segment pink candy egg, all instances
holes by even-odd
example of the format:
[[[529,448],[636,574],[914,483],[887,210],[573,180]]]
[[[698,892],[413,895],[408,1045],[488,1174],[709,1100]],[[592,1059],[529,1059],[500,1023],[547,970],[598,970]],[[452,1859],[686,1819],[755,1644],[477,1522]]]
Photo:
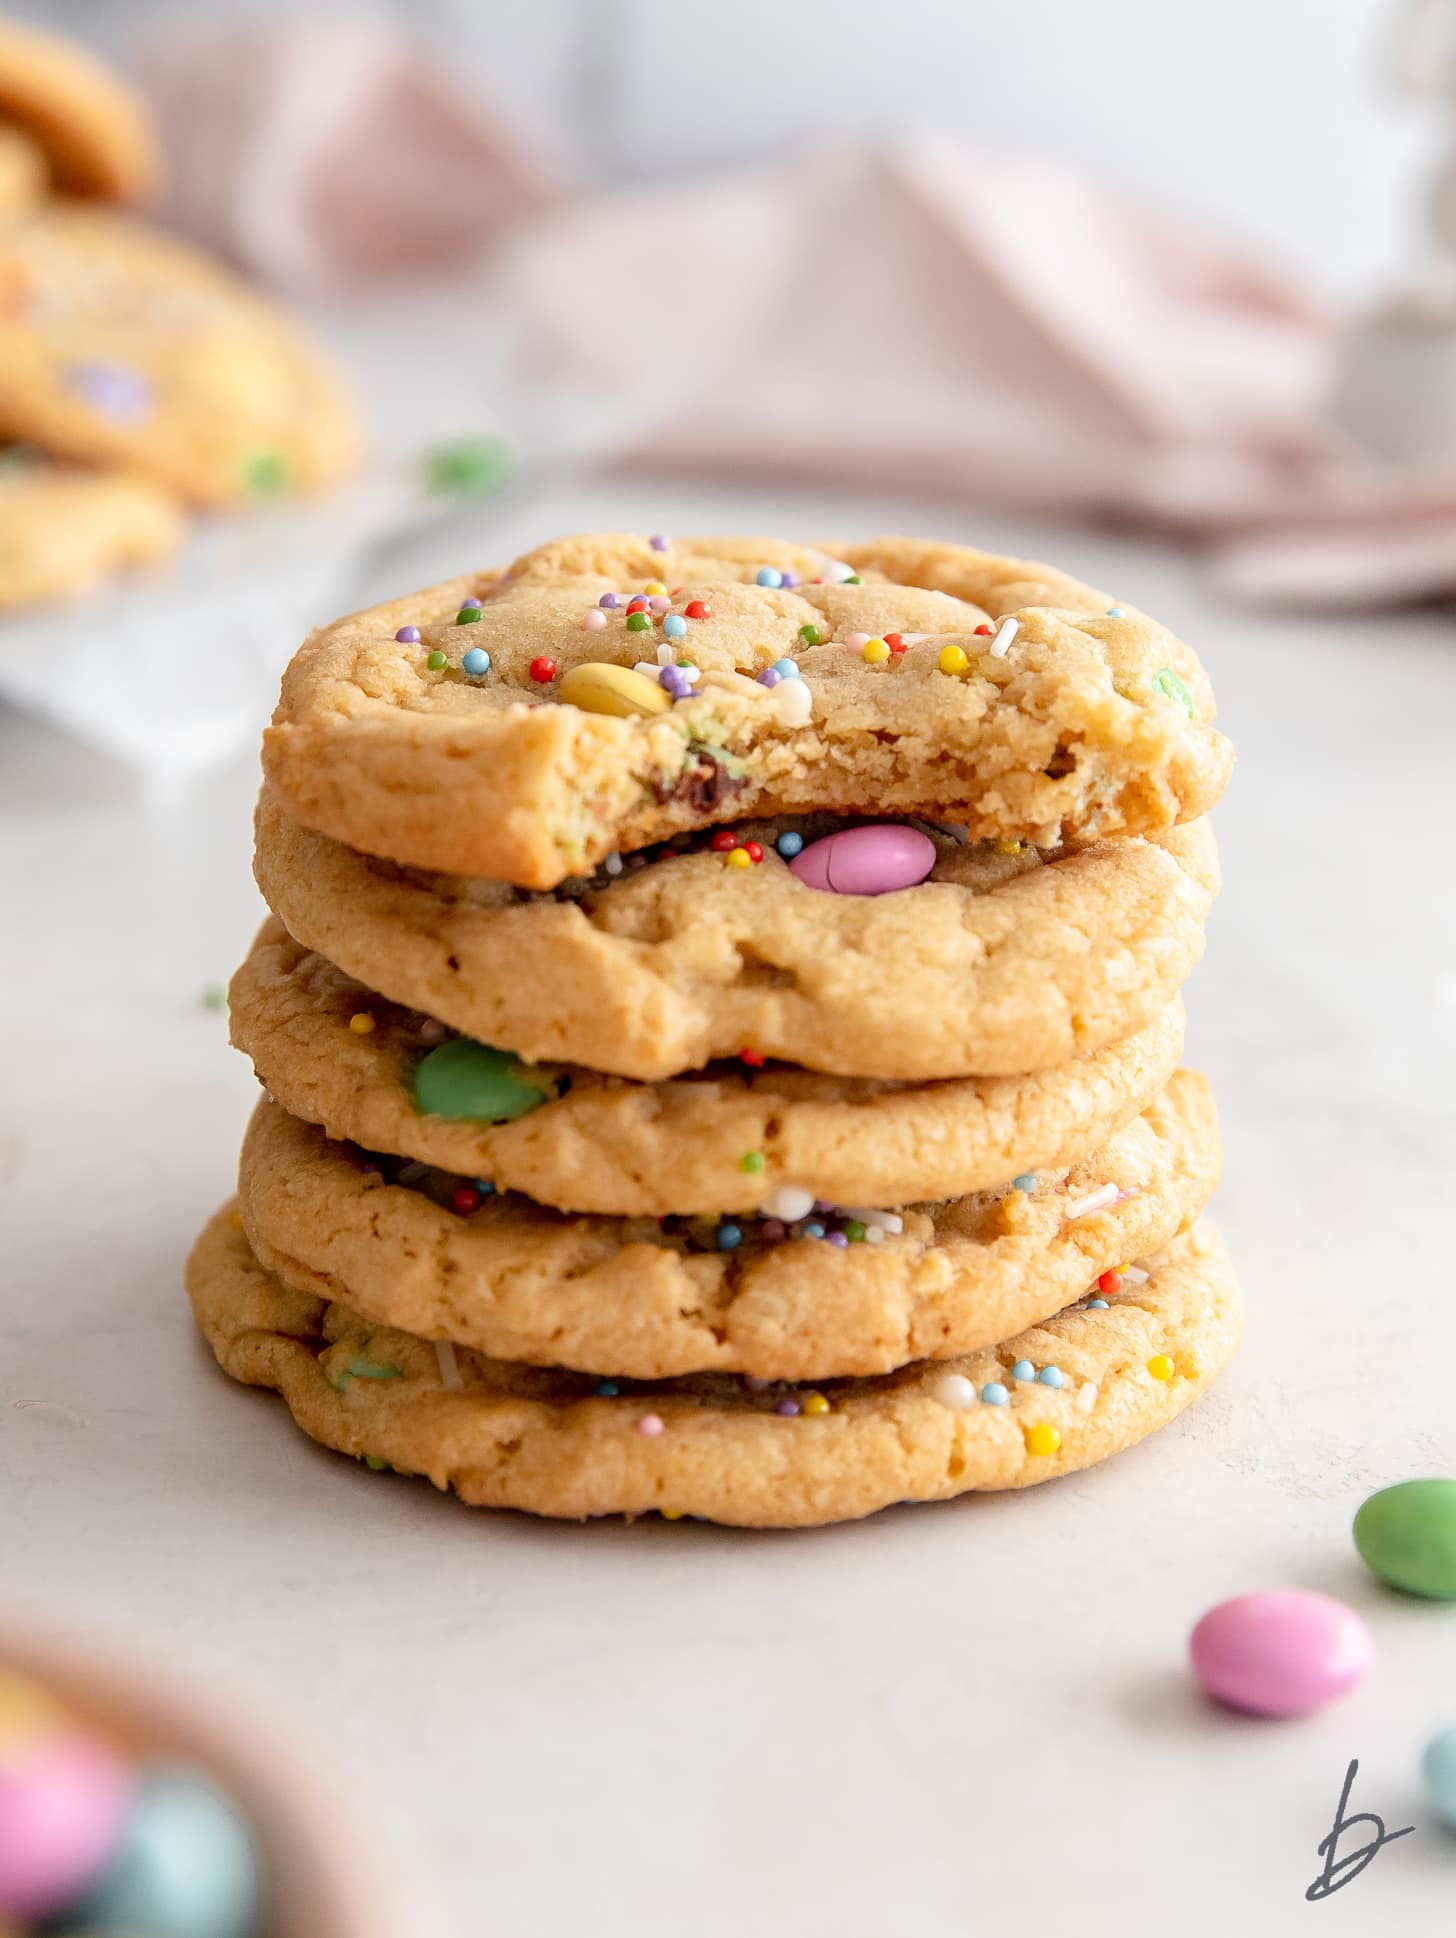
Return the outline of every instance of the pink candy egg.
[[[133,1794],[133,1779],[125,1763],[104,1744],[71,1731],[39,1741],[30,1754],[0,1763],[0,1918],[45,1918],[62,1912],[94,1883],[119,1843]]]
[[[792,873],[808,887],[832,893],[856,895],[877,895],[922,883],[936,863],[934,843],[920,830],[901,824],[869,824],[824,837],[803,849],[788,865]]]
[[[1365,1623],[1355,1611],[1335,1599],[1310,1591],[1292,1589],[1252,1593],[1226,1600],[1208,1611],[1191,1632],[1190,1651],[1194,1672],[1207,1693],[1229,1706],[1262,1716],[1287,1717],[1309,1714],[1359,1684],[1373,1664],[1374,1644]]]

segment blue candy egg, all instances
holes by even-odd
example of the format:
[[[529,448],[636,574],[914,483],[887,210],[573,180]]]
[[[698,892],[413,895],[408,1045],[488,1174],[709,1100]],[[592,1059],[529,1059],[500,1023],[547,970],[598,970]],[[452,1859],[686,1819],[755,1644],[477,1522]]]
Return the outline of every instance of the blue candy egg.
[[[148,1938],[256,1938],[260,1916],[260,1882],[257,1858],[248,1828],[231,1802],[202,1775],[184,1768],[155,1768],[143,1778],[118,1851],[95,1888],[67,1920],[79,1933],[146,1933]]]
[[[1434,1811],[1445,1824],[1456,1830],[1456,1724],[1443,1730],[1428,1743],[1423,1756],[1422,1769],[1426,1790]]]

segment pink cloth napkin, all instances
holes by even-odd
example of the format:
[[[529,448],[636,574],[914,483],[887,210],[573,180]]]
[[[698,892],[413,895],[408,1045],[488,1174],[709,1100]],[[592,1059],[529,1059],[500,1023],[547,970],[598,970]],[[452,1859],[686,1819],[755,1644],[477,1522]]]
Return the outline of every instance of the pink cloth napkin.
[[[1325,414],[1337,343],[1334,319],[1230,238],[1148,207],[1051,161],[970,153],[945,141],[915,140],[894,154],[826,151],[728,177],[558,208],[513,249],[509,283],[544,375],[641,393],[641,427],[623,445],[624,462],[952,494],[969,502],[1137,522],[1204,543],[1218,579],[1245,599],[1340,604],[1456,593],[1456,476],[1425,486],[1358,454]]]
[[[278,287],[334,290],[403,272],[469,260],[560,192],[555,168],[473,86],[467,95],[402,29],[383,20],[321,17],[289,19],[176,25],[154,44],[142,73],[162,125],[172,163],[166,217]]]
[[[382,22],[327,17],[180,27],[156,51],[149,74],[172,154],[173,218],[283,287],[348,287],[407,269],[452,265],[511,239],[501,298],[547,384],[593,385],[615,401],[621,463],[924,492],[979,505],[1128,521],[1201,544],[1218,579],[1239,597],[1311,604],[1377,603],[1456,592],[1456,475],[1431,481],[1363,456],[1334,430],[1327,407],[1339,335],[1335,319],[1234,239],[1053,163],[910,137],[891,155],[860,149],[819,150],[730,175],[582,201],[564,197],[565,170],[502,122],[481,76],[464,92],[400,29]]]

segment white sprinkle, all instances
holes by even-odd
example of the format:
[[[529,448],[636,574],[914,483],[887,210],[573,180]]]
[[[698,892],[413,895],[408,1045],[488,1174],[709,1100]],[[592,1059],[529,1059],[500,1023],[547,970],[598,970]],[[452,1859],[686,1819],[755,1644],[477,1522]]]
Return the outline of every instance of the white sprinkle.
[[[812,715],[812,696],[806,683],[800,678],[789,677],[781,680],[778,685],[769,691],[781,724],[790,727],[807,725]]]
[[[1019,620],[1013,616],[1007,616],[999,625],[989,649],[992,657],[1002,658],[1006,655],[1019,629]]]
[[[824,576],[827,581],[841,583],[855,575],[855,568],[841,561],[826,558]]]
[[[676,655],[676,649],[673,641],[665,641],[657,647],[656,657],[658,668],[673,663]]]
[[[867,1226],[865,1231],[864,1242],[871,1244],[883,1243],[885,1236],[884,1230],[878,1226]]]
[[[624,863],[620,853],[615,852],[607,856],[603,865],[605,872],[612,877],[619,876],[623,871]]]
[[[775,1218],[786,1224],[792,1224],[805,1217],[813,1210],[815,1198],[812,1192],[800,1187],[780,1186],[760,1208],[761,1215],[767,1218]]]
[[[1095,1405],[1099,1392],[1098,1383],[1091,1381],[1086,1381],[1077,1393],[1075,1404],[1078,1410],[1083,1413],[1089,1413]]]
[[[1119,1188],[1114,1182],[1109,1182],[1079,1199],[1067,1203],[1064,1212],[1066,1219],[1073,1220],[1109,1208],[1118,1201]]]
[[[442,1385],[446,1391],[459,1391],[463,1389],[463,1381],[459,1372],[453,1345],[446,1341],[435,1341],[435,1351]]]
[[[979,1400],[976,1388],[969,1379],[957,1374],[946,1374],[936,1379],[929,1388],[931,1397],[952,1411],[966,1411]]]
[[[658,683],[658,679],[661,669],[660,665],[656,662],[639,661],[634,664],[632,670],[642,676],[649,678],[654,684]]]
[[[843,1217],[863,1223],[868,1227],[895,1234],[903,1232],[903,1219],[899,1214],[871,1207],[846,1207],[838,1207]]]
[[[1121,1276],[1125,1285],[1135,1285],[1147,1283],[1149,1275],[1145,1270],[1133,1264],[1122,1272]]]

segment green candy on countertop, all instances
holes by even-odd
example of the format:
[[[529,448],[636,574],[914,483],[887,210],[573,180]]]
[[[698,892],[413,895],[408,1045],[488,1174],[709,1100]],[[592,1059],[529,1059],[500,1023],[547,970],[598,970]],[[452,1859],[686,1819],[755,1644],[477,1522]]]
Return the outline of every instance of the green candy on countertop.
[[[414,1099],[419,1112],[448,1119],[498,1123],[514,1120],[545,1103],[552,1093],[550,1086],[531,1082],[516,1056],[461,1036],[432,1049],[417,1065],[414,1075]]]
[[[510,448],[503,438],[488,436],[463,436],[440,444],[425,452],[422,461],[427,487],[433,493],[466,497],[487,495],[501,490],[510,480],[514,468]]]
[[[1430,1478],[1405,1481],[1372,1494],[1360,1507],[1354,1521],[1354,1541],[1361,1558],[1378,1578],[1411,1594],[1444,1600],[1456,1600],[1456,1479]]]

